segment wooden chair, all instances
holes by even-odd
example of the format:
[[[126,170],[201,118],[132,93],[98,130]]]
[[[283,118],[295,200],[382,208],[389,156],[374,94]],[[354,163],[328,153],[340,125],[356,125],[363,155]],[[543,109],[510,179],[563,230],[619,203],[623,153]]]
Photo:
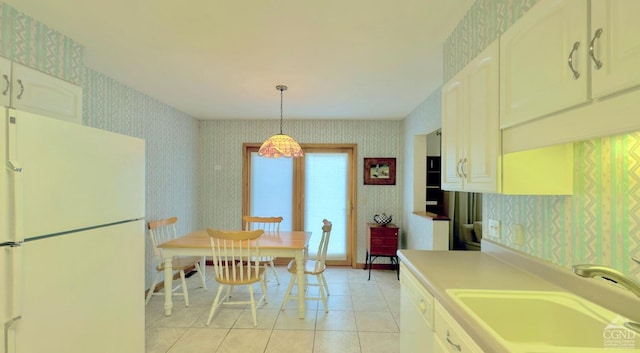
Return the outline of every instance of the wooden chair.
[[[305,260],[305,267],[304,272],[305,274],[306,286],[315,286],[319,287],[320,297],[316,297],[306,296],[305,299],[316,300],[322,300],[324,307],[326,313],[328,309],[326,296],[330,295],[328,286],[324,274],[326,267],[325,261],[332,227],[332,223],[325,219],[323,221],[322,234],[317,254],[315,260]],[[291,275],[288,287],[281,307],[281,311],[285,309],[286,304],[290,298],[291,291],[296,282],[297,276],[296,271],[297,269],[295,260],[291,260],[288,265],[288,270]],[[316,277],[316,282],[311,284],[308,280],[308,277],[312,275]],[[297,299],[297,297],[293,295],[292,299]]]
[[[284,217],[265,217],[243,216],[244,228],[245,230],[249,230],[262,229],[267,233],[278,233],[280,230],[280,224]],[[263,257],[259,259],[261,263],[267,270],[270,266],[275,278],[278,285],[280,285],[279,277],[276,269],[274,263],[275,257]]]
[[[212,305],[206,325],[209,325],[218,307],[222,304],[236,304],[241,305],[250,304],[251,308],[254,326],[257,326],[256,307],[263,302],[268,302],[266,289],[265,270],[258,260],[260,256],[259,247],[259,237],[265,232],[261,229],[252,231],[222,231],[209,229],[207,231],[210,237],[212,256],[216,280],[219,284],[216,296]],[[230,288],[240,285],[248,285],[250,301],[229,301]],[[254,298],[253,286],[255,282],[260,282],[263,295],[257,303]],[[220,300],[222,292],[226,285],[227,293],[224,298]]]
[[[147,226],[154,251],[155,266],[156,272],[153,281],[146,298],[146,304],[150,301],[152,295],[163,295],[163,292],[155,292],[155,287],[164,273],[164,258],[162,254],[162,249],[157,247],[160,244],[176,238],[176,229],[177,217],[171,217],[171,218],[148,222]],[[187,287],[185,277],[185,271],[195,267],[198,273],[202,287],[206,290],[204,271],[205,264],[202,257],[192,256],[186,257],[174,257],[172,260],[172,267],[174,271],[178,271],[182,282],[172,289],[173,295],[183,295],[185,300],[185,305],[189,307],[189,300]],[[176,292],[182,286],[182,293]],[[165,284],[165,289],[171,284]]]

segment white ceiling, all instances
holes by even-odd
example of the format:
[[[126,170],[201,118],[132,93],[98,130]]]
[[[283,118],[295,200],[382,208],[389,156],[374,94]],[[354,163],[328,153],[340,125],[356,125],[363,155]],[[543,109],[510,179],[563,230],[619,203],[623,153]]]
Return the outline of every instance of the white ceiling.
[[[2,0],[18,10],[74,39],[85,47],[84,62],[88,66],[146,94],[200,119],[279,119],[280,100],[276,85],[283,84],[290,88],[284,92],[284,119],[402,119],[442,84],[442,43],[472,4],[472,0],[220,0]]]

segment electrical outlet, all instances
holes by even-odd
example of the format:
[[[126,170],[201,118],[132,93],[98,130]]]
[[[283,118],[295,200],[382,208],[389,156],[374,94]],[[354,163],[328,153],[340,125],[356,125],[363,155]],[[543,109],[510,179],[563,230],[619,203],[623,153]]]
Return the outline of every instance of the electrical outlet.
[[[524,225],[520,224],[514,224],[513,227],[513,238],[514,244],[520,246],[524,246],[525,242]]]
[[[501,221],[493,219],[489,219],[487,228],[488,227],[487,232],[488,230],[488,236],[491,237],[501,239],[500,222]]]

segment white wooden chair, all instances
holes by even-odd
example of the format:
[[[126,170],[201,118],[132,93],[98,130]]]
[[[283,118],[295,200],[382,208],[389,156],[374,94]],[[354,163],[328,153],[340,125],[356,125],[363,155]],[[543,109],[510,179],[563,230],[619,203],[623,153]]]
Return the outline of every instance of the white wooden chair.
[[[278,233],[280,230],[280,224],[284,217],[265,217],[243,216],[244,228],[245,230],[249,230],[262,229],[267,233]],[[276,281],[279,286],[280,284],[279,277],[276,269],[274,263],[275,257],[261,257],[260,260],[261,264],[267,269],[270,267],[274,275]]]
[[[256,307],[263,302],[268,303],[266,288],[265,269],[258,260],[260,256],[259,238],[265,232],[261,229],[252,231],[222,231],[209,229],[207,231],[210,237],[212,256],[216,280],[219,284],[216,296],[212,305],[206,325],[209,325],[218,307],[222,304],[234,304],[241,305],[250,304],[251,308],[254,326],[257,326]],[[250,301],[230,301],[229,293],[231,288],[240,285],[248,285]],[[262,292],[262,296],[256,304],[254,297],[253,284],[260,281]],[[221,301],[221,295],[226,285],[227,292]]]
[[[162,254],[162,249],[158,245],[176,238],[176,229],[177,217],[148,222],[147,225],[148,231],[154,250],[154,257],[156,273],[146,298],[146,303],[148,303],[153,295],[163,295],[163,292],[155,292],[155,287],[164,273],[164,258]],[[174,257],[172,260],[172,267],[174,271],[178,271],[181,279],[181,283],[171,289],[173,295],[183,295],[185,300],[185,305],[189,307],[189,299],[185,276],[185,271],[195,267],[201,282],[201,286],[206,290],[206,285],[204,272],[205,268],[205,264],[202,257],[192,256],[186,257]],[[172,285],[165,283],[165,290]],[[182,288],[182,293],[176,292],[179,288]]]
[[[306,287],[311,286],[315,286],[319,287],[320,297],[316,297],[306,296],[305,299],[314,300],[322,300],[324,306],[325,312],[328,312],[327,300],[326,296],[330,295],[328,286],[324,274],[326,267],[325,261],[332,227],[332,223],[325,219],[323,221],[322,234],[317,254],[315,260],[305,259],[305,267],[304,271],[305,275]],[[297,278],[296,270],[297,269],[295,260],[291,260],[288,265],[288,270],[291,274],[288,288],[286,289],[284,300],[280,310],[284,310],[287,303],[290,298],[291,291],[296,282]],[[316,276],[316,282],[311,284],[308,280],[309,276]],[[297,296],[292,296],[291,299],[297,299]]]

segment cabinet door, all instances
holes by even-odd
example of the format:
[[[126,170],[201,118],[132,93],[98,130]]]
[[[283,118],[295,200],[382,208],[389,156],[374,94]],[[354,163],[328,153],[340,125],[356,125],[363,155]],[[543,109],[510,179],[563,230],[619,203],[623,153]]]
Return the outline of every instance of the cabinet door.
[[[460,352],[483,353],[483,351],[452,316],[444,308],[438,301],[434,300],[435,315],[434,316],[434,334],[438,343],[435,344],[436,352],[447,352],[456,353]]]
[[[496,40],[465,68],[466,74],[467,112],[465,122],[462,126],[466,131],[465,151],[461,168],[465,179],[464,191],[483,192],[499,192],[498,161],[500,157],[499,96],[499,44]]]
[[[431,352],[432,350],[434,338],[433,330],[434,300],[432,295],[426,289],[403,264],[401,264],[400,279],[401,288],[400,297],[400,353]]]
[[[592,94],[595,99],[636,86],[640,85],[640,22],[637,17],[640,12],[640,1],[616,0],[593,0],[591,14],[592,18],[591,31],[594,59],[590,63],[592,70]],[[595,60],[601,61],[601,67],[597,67]]]
[[[443,87],[442,96],[442,138],[441,163],[442,167],[441,186],[442,190],[462,190],[463,186],[463,180],[460,171],[460,166],[462,162],[464,137],[463,126],[462,122],[464,118],[464,98],[463,73],[461,72],[451,80]]]
[[[82,88],[78,86],[68,82],[27,67],[14,63],[12,69],[13,78],[11,100],[12,106],[16,109],[82,124]]]
[[[11,74],[11,61],[5,58],[0,57],[0,105],[6,107],[10,105],[10,100]]]
[[[584,103],[588,101],[588,48],[587,23],[588,1],[557,0],[539,2],[500,37],[500,123],[502,128],[515,125],[544,115]],[[575,77],[574,72],[579,73],[579,77]]]

